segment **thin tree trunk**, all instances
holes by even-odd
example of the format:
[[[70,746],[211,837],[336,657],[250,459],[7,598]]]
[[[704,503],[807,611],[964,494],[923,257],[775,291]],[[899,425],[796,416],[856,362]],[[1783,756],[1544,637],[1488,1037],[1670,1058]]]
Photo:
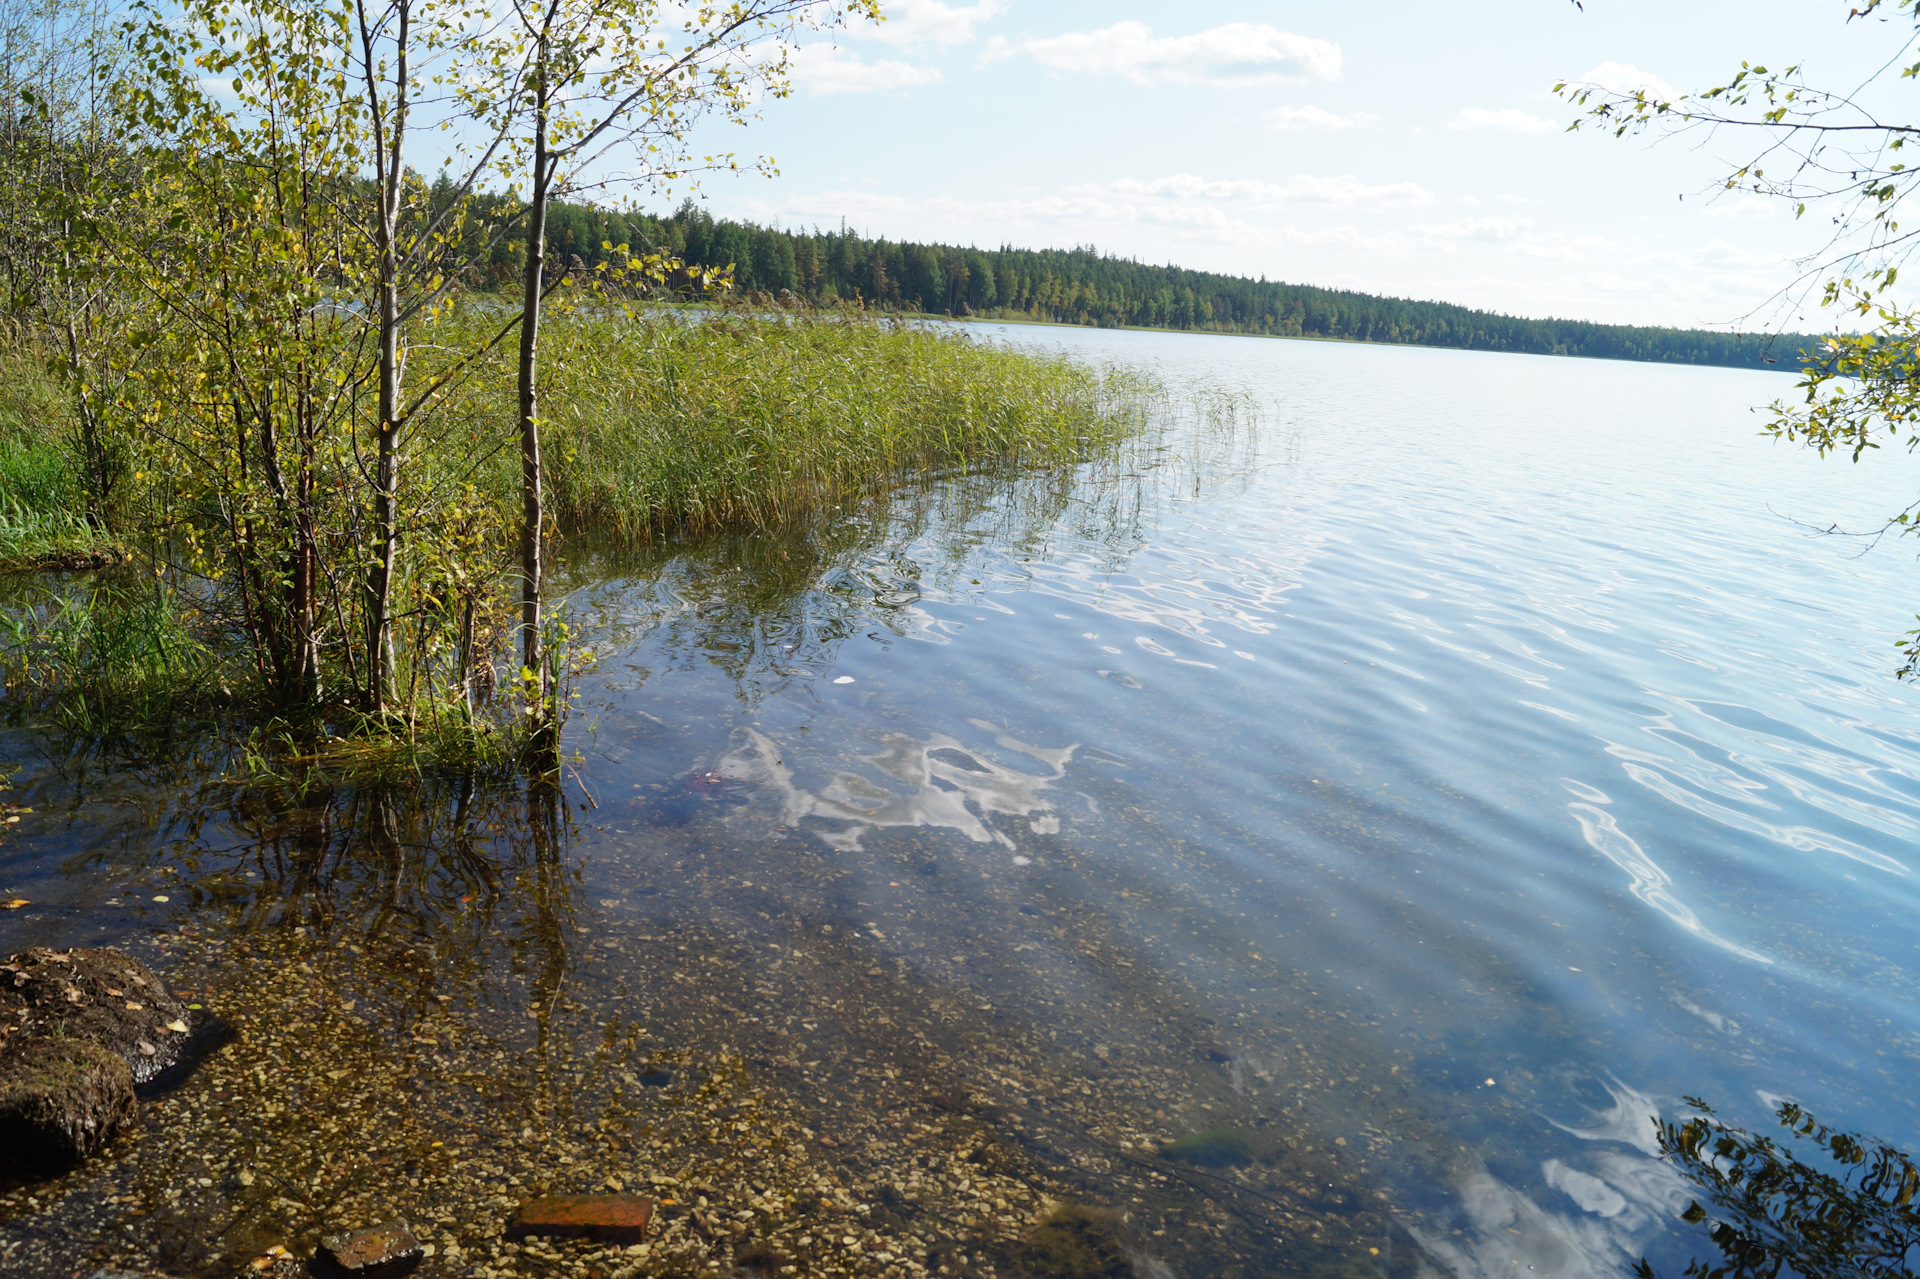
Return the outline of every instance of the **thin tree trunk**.
[[[522,667],[529,674],[529,694],[537,699],[533,714],[534,732],[528,748],[536,759],[543,758],[557,749],[557,727],[550,707],[541,632],[541,598],[544,568],[542,555],[543,479],[538,413],[537,378],[538,344],[543,292],[544,241],[550,180],[543,50],[536,82],[535,144],[527,232],[518,376],[518,406],[523,485],[521,544],[522,597],[521,601]]]
[[[374,556],[368,571],[366,591],[366,703],[369,714],[385,714],[393,672],[392,625],[392,595],[398,543],[398,474],[401,459],[399,413],[402,360],[400,352],[398,220],[404,193],[403,149],[408,111],[410,6],[401,5],[395,47],[393,115],[381,159],[376,245],[379,267],[377,432],[373,503]],[[373,63],[369,49],[367,75],[373,80]],[[363,41],[367,40],[366,17],[362,15]]]
[[[286,585],[275,592],[285,596],[288,607],[286,643],[289,651],[280,688],[276,691],[283,705],[313,705],[319,698],[317,651],[314,643],[313,544],[310,511],[312,476],[310,434],[304,393],[296,392],[294,409],[297,440],[301,449],[293,488],[289,486],[280,461],[280,442],[271,402],[261,414],[257,440],[265,476],[275,501],[277,535],[287,538]]]
[[[475,599],[471,591],[463,588],[459,643],[459,654],[461,693],[470,722],[476,709],[475,688]]]
[[[304,384],[306,370],[300,369],[303,383],[298,423],[298,463],[291,503],[294,543],[291,568],[296,652],[296,682],[300,701],[316,706],[322,695],[319,649],[318,554],[313,515],[315,474],[313,406]]]
[[[104,445],[91,380],[90,342],[83,340],[73,284],[73,231],[71,218],[62,218],[60,232],[63,264],[66,269],[65,288],[67,311],[62,327],[72,377],[77,387],[76,402],[84,461],[85,517],[93,528],[104,528],[108,478]]]

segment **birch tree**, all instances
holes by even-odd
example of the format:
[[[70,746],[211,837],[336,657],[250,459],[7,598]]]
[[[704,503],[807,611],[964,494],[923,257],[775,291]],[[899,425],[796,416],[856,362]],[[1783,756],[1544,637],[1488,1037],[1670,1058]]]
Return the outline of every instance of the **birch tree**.
[[[98,527],[108,522],[124,462],[109,422],[119,378],[109,354],[124,337],[125,308],[99,270],[92,250],[98,218],[111,215],[139,171],[114,129],[111,94],[124,62],[112,9],[95,3],[61,4],[51,0],[0,0],[0,277],[4,277],[4,309],[18,336],[44,346],[70,390],[74,428],[68,447],[77,464],[87,519]]]
[[[741,163],[731,154],[698,154],[693,145],[695,129],[705,123],[745,123],[763,98],[788,95],[790,42],[812,30],[881,17],[879,0],[704,0],[683,6],[647,0],[511,0],[509,18],[476,45],[475,71],[465,94],[472,117],[494,133],[511,136],[514,173],[527,189],[518,343],[517,414],[522,483],[520,522],[520,663],[536,704],[545,705],[551,690],[542,630],[544,504],[540,396],[540,313],[552,283],[546,259],[546,212],[554,199],[616,188],[656,192],[701,171],[736,170]],[[555,716],[548,711],[537,744],[545,751],[555,744]]]
[[[140,7],[126,30],[138,73],[127,79],[120,109],[147,167],[134,204],[157,235],[126,227],[108,245],[123,290],[142,296],[153,315],[140,365],[147,440],[180,469],[177,488],[219,514],[218,546],[187,533],[196,571],[219,575],[274,701],[311,704],[323,701],[321,645],[327,631],[354,704],[376,721],[394,712],[394,621],[403,543],[424,533],[431,503],[403,508],[409,435],[436,415],[518,323],[508,316],[454,354],[441,353],[430,376],[410,377],[411,345],[418,330],[452,302],[461,266],[509,230],[473,220],[468,196],[498,147],[480,146],[455,199],[432,202],[406,156],[449,96],[439,79],[452,50],[487,14],[455,0],[191,0],[182,7]]]

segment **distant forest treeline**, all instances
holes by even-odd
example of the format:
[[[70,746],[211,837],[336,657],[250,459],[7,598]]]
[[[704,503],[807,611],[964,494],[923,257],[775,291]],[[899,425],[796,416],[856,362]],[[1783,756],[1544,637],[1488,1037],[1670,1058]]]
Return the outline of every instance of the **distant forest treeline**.
[[[778,294],[785,289],[818,305],[858,302],[871,309],[1088,325],[1326,338],[1508,352],[1799,370],[1799,352],[1816,340],[1806,335],[1758,335],[1517,317],[1450,305],[1151,265],[1085,248],[1066,250],[981,249],[866,238],[848,229],[793,231],[715,218],[689,201],[666,218],[556,203],[549,211],[549,243],[563,264],[576,255],[588,264],[605,260],[607,244],[670,251],[692,266],[733,267],[736,287]],[[483,272],[504,282],[514,268],[504,257]]]

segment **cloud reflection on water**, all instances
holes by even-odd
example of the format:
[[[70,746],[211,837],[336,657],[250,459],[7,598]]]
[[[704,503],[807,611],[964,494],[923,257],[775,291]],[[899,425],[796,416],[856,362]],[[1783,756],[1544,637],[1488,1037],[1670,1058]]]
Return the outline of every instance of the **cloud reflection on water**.
[[[1649,1237],[1685,1209],[1689,1197],[1684,1180],[1661,1159],[1658,1132],[1659,1107],[1650,1097],[1615,1079],[1601,1082],[1613,1102],[1582,1127],[1547,1120],[1560,1131],[1601,1146],[1584,1157],[1548,1158],[1539,1166],[1545,1186],[1572,1203],[1578,1212],[1543,1206],[1530,1192],[1501,1180],[1475,1159],[1454,1186],[1462,1228],[1446,1229],[1431,1221],[1408,1227],[1414,1238],[1458,1279],[1507,1279],[1521,1272],[1544,1279],[1598,1279],[1625,1274],[1643,1254]]]
[[[993,738],[1000,748],[1037,760],[1048,772],[1037,774],[1010,767],[946,734],[935,734],[924,742],[893,733],[884,736],[882,751],[859,757],[866,768],[834,772],[816,791],[798,783],[778,744],[756,729],[743,728],[739,745],[720,760],[713,771],[719,776],[758,787],[777,802],[779,824],[803,828],[837,851],[859,851],[861,838],[874,828],[933,827],[955,830],[976,843],[996,843],[1012,850],[1016,842],[988,819],[996,815],[1027,818],[1034,833],[1049,834],[1059,831],[1059,821],[1045,792],[1062,779],[1079,743],[1056,749],[1033,746],[1001,732]],[[974,720],[974,727],[994,733],[994,725]],[[817,818],[838,825],[825,826],[806,821]]]

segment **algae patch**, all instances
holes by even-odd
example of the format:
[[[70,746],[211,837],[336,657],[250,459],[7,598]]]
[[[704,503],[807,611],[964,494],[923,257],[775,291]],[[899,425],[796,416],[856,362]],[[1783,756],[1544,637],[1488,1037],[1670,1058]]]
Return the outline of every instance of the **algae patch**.
[[[1244,1135],[1228,1129],[1216,1129],[1190,1135],[1167,1144],[1161,1150],[1161,1156],[1166,1159],[1206,1168],[1219,1168],[1251,1163],[1255,1157],[1252,1145]]]

